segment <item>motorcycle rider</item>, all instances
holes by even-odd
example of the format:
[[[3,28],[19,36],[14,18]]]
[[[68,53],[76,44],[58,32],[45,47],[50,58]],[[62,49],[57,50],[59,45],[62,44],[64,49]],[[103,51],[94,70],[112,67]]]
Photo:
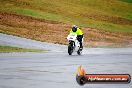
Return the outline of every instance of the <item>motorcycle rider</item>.
[[[82,30],[75,25],[73,25],[70,31],[70,33],[76,33],[77,35],[77,39],[80,43],[80,50],[84,49],[83,48],[82,41],[83,37],[83,33]]]

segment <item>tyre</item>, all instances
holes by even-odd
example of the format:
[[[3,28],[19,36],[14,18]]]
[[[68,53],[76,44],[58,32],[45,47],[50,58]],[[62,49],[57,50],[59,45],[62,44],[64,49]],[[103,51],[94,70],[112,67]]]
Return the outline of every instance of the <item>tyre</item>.
[[[81,55],[82,54],[82,50],[79,49],[77,52],[78,55]]]
[[[68,54],[71,55],[72,55],[73,51],[73,49],[71,45],[69,45],[68,48]]]

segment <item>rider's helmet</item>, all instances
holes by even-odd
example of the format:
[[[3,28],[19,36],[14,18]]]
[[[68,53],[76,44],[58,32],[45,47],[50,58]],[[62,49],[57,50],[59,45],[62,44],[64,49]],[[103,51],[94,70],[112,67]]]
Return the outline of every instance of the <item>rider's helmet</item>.
[[[72,26],[72,31],[75,32],[77,31],[77,26],[75,25]]]

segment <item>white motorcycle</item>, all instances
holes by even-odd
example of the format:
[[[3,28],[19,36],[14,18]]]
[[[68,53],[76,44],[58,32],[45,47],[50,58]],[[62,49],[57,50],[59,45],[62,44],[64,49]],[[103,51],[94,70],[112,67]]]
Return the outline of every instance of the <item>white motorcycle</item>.
[[[72,55],[73,52],[77,52],[78,55],[81,55],[82,53],[82,49],[80,49],[80,43],[77,39],[77,34],[75,33],[71,33],[67,36],[68,42],[69,40],[68,50],[68,54],[71,55]],[[83,40],[82,41],[83,43]]]

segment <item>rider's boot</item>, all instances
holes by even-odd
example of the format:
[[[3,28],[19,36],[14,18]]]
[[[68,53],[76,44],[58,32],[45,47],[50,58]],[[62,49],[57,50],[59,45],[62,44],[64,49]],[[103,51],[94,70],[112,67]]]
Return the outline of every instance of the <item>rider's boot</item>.
[[[81,42],[80,45],[80,50],[83,50],[83,47]]]
[[[80,46],[80,50],[83,50],[83,46]]]

